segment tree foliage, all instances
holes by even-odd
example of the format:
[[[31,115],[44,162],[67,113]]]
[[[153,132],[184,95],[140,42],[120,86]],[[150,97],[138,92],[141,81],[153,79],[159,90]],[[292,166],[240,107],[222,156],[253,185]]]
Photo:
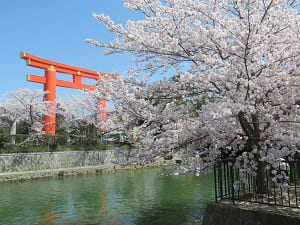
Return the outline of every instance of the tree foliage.
[[[218,159],[230,157],[236,159],[235,165],[255,174],[257,170],[259,162],[267,162],[274,165],[282,158],[292,157],[299,143],[299,111],[297,87],[299,83],[300,49],[300,28],[299,1],[285,0],[166,0],[124,0],[124,7],[143,13],[144,19],[136,21],[128,20],[125,27],[114,23],[110,17],[102,14],[93,16],[117,36],[110,44],[88,38],[86,42],[105,49],[105,54],[130,53],[136,57],[137,66],[130,71],[135,76],[128,79],[118,79],[110,84],[110,97],[114,102],[116,109],[107,124],[110,129],[124,131],[130,136],[138,149],[136,160],[143,163],[156,157],[180,152],[188,160],[194,162],[191,171],[203,170],[214,164]],[[175,79],[164,80],[148,84],[139,74],[151,75],[159,71],[166,71],[173,67],[180,75]]]

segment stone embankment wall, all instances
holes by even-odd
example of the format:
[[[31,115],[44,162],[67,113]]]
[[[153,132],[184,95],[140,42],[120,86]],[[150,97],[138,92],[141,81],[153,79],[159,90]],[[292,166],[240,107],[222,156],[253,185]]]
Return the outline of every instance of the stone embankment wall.
[[[134,165],[122,167],[112,163],[118,158],[123,161],[127,161],[130,157],[131,150],[123,150],[119,151],[113,150],[100,150],[98,151],[79,151],[57,152],[22,153],[6,154],[0,154],[0,182],[15,181],[19,180],[20,181],[31,179],[50,177],[60,177],[68,175],[91,174],[113,172],[130,169],[140,168],[141,166]],[[156,166],[155,162],[154,164],[149,166]]]
[[[0,154],[0,172],[11,172],[35,170],[52,169],[62,168],[79,167],[88,166],[109,165],[112,161],[116,159],[116,154],[114,150],[104,150],[102,151],[76,151],[54,152],[26,153]]]

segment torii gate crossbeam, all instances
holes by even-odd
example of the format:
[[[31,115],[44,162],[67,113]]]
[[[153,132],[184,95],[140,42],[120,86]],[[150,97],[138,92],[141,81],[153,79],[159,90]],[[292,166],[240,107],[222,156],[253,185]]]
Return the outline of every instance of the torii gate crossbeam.
[[[94,90],[95,86],[82,83],[82,77],[90,79],[97,80],[102,76],[121,76],[118,74],[110,74],[86,69],[68,65],[48,60],[34,56],[24,52],[20,52],[20,57],[25,60],[27,65],[30,66],[42,69],[44,70],[44,77],[31,74],[27,74],[27,81],[33,82],[40,83],[44,84],[44,91],[48,92],[46,93],[43,100],[51,102],[50,108],[55,109],[56,107],[56,86],[78,89],[83,89]],[[56,132],[56,114],[54,113],[50,115],[43,115],[43,125],[44,123],[43,131],[47,134],[45,135],[54,136]],[[102,120],[106,120],[106,101],[100,98],[99,103],[101,106],[99,113],[101,116]],[[56,72],[72,75],[73,79],[72,82],[68,81],[58,80],[56,78]]]

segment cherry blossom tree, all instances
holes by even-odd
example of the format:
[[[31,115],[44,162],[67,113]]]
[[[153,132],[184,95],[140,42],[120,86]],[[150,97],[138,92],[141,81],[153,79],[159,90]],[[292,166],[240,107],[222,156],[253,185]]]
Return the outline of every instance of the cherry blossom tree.
[[[263,161],[276,166],[281,158],[293,157],[299,143],[299,101],[296,90],[299,83],[300,49],[300,26],[299,1],[291,0],[173,0],[124,0],[124,7],[143,13],[144,19],[136,21],[128,20],[125,27],[120,24],[115,24],[110,17],[102,14],[94,14],[94,17],[117,36],[111,43],[105,43],[92,39],[86,39],[88,43],[104,48],[106,54],[131,53],[136,57],[136,67],[130,70],[135,78],[113,81],[111,96],[116,106],[114,121],[106,122],[114,129],[118,127],[128,133],[135,127],[146,130],[147,134],[137,140],[136,145],[138,149],[137,158],[139,162],[146,162],[158,156],[179,152],[195,163],[188,169],[193,171],[204,170],[214,164],[220,158],[234,158],[237,167],[254,174],[261,170]],[[158,72],[166,72],[173,67],[178,75],[175,80],[170,79],[148,84],[137,75],[143,74],[152,75]]]
[[[78,104],[71,98],[66,99],[60,98],[58,98],[56,102],[56,133],[57,135],[68,134],[71,132],[72,128],[76,124],[77,116]]]
[[[50,115],[54,111],[49,108],[50,103],[43,100],[43,97],[45,93],[44,91],[26,88],[22,88],[10,92],[8,97],[7,97],[2,105],[1,115],[0,118],[6,119],[13,128],[17,122],[21,121],[25,121],[29,126],[28,133],[32,135],[41,134],[43,133],[42,128],[43,127],[42,122],[42,115]]]
[[[104,127],[103,116],[103,111],[105,110],[101,104],[101,99],[106,99],[106,88],[104,87],[104,83],[102,80],[106,78],[100,78],[97,85],[96,84],[95,90],[91,91],[92,90],[82,90],[80,91],[82,95],[83,96],[74,96],[74,100],[77,106],[76,105],[77,110],[76,114],[77,120],[79,123],[81,121],[83,123],[87,126],[91,126],[95,128],[96,133],[101,133]]]

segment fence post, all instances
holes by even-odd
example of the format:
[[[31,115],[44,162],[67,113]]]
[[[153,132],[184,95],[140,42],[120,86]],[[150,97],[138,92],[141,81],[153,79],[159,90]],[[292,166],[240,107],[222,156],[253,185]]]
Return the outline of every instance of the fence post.
[[[216,168],[216,164],[214,164],[214,179],[215,193],[215,202],[217,202],[217,197],[218,199],[217,192],[217,184],[216,173],[217,175]]]
[[[222,162],[220,162],[218,168],[219,185],[219,188],[221,200],[223,199],[223,191],[222,176]]]
[[[235,204],[235,200],[234,187],[234,174],[233,165],[230,165],[230,170],[231,182],[231,186],[232,200],[233,204]]]

